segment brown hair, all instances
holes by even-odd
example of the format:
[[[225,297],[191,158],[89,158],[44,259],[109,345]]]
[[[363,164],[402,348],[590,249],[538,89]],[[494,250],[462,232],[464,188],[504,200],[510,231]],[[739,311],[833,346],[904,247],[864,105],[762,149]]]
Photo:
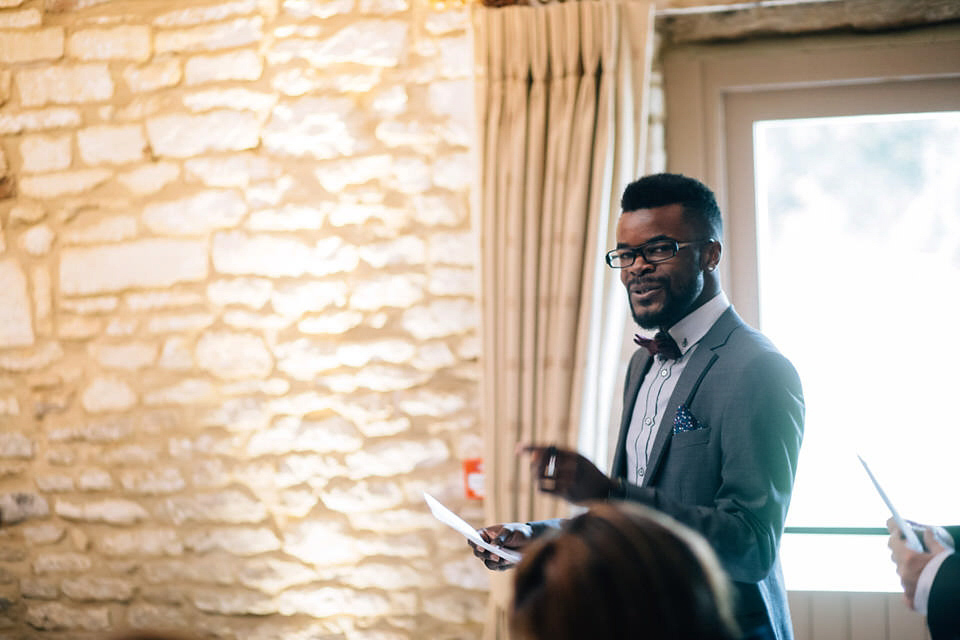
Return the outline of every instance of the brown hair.
[[[526,552],[516,571],[510,621],[514,633],[525,640],[557,640],[595,638],[642,638],[646,640],[734,640],[740,636],[733,615],[731,586],[712,549],[700,535],[664,515],[638,505],[602,503],[570,521],[559,534],[538,542]]]

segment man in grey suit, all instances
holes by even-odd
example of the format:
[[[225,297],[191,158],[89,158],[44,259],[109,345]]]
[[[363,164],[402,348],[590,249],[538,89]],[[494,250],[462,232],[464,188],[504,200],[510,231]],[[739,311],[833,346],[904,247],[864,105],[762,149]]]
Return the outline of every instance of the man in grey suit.
[[[526,447],[541,489],[576,503],[600,499],[628,500],[650,505],[702,533],[715,550],[737,589],[737,619],[747,639],[791,640],[792,626],[777,552],[794,481],[803,428],[804,408],[800,381],[793,367],[765,337],[745,324],[733,310],[721,288],[717,268],[721,255],[722,218],[712,190],[696,180],[677,174],[655,174],[633,182],[624,189],[616,235],[617,247],[605,256],[609,267],[619,269],[635,322],[645,329],[658,331],[652,339],[640,338],[627,372],[619,438],[610,477],[577,452],[543,445]],[[481,536],[509,548],[520,549],[560,521],[494,525],[481,530]],[[492,570],[511,566],[496,556],[475,547],[474,551]]]

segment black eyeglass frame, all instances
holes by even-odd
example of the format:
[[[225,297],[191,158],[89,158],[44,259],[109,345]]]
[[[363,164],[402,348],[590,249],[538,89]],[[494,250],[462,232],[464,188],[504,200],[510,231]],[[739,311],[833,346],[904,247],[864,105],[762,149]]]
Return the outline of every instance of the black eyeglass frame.
[[[705,244],[717,241],[713,238],[709,238],[695,241],[681,241],[671,238],[656,238],[640,245],[632,247],[622,247],[608,251],[605,255],[605,262],[610,268],[617,269],[627,268],[635,264],[638,254],[647,264],[656,264],[668,261],[674,258],[682,247],[699,244]],[[662,244],[672,244],[672,251],[671,255],[662,258],[652,259],[648,257],[646,251],[647,247]],[[616,266],[612,263],[619,253],[629,251],[632,258],[628,263]]]

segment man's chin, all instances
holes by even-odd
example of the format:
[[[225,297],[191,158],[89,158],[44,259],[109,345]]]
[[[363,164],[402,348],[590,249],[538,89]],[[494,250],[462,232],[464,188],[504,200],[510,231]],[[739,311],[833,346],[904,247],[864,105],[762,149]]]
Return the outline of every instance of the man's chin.
[[[659,310],[657,311],[650,311],[648,310],[640,312],[633,310],[633,318],[636,324],[640,326],[641,328],[649,330],[660,328],[660,320],[662,315]]]

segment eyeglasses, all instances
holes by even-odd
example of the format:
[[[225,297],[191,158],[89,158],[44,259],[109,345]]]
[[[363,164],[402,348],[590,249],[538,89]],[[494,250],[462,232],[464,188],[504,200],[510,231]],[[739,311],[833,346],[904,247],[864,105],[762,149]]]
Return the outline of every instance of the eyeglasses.
[[[639,255],[647,264],[654,264],[670,260],[678,253],[679,249],[685,246],[713,242],[713,239],[683,242],[668,238],[652,240],[644,244],[633,247],[620,248],[609,251],[605,256],[606,263],[612,268],[619,269],[625,268],[633,265]]]

